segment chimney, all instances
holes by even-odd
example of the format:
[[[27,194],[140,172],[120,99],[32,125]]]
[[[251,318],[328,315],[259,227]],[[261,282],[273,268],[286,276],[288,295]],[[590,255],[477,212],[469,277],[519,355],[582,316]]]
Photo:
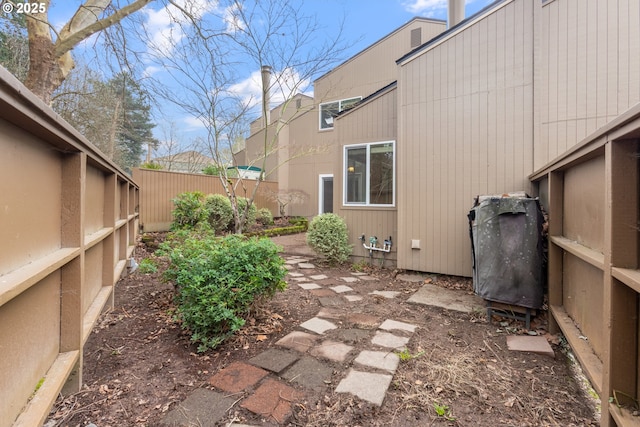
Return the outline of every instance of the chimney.
[[[465,19],[465,0],[448,0],[448,27],[449,29],[456,25]]]
[[[271,76],[272,70],[271,66],[263,65],[261,68],[263,98],[262,103],[264,127],[266,128],[270,122],[270,92]]]

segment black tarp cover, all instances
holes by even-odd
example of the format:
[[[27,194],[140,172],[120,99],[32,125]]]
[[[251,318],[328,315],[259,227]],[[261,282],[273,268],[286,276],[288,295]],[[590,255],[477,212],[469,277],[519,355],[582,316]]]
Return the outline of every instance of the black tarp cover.
[[[475,293],[487,300],[537,309],[542,308],[544,287],[542,226],[543,218],[537,198],[521,197],[481,197],[469,214],[473,255],[473,280]]]

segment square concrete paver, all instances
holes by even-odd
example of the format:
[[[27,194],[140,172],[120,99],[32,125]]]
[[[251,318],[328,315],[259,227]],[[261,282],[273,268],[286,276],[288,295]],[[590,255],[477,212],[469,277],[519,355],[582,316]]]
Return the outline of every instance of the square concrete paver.
[[[298,355],[291,352],[277,349],[270,349],[250,359],[249,363],[255,365],[273,372],[279,373],[298,359]]]
[[[372,403],[378,406],[382,405],[387,390],[392,379],[392,375],[356,371],[351,369],[348,374],[338,385],[335,391],[339,393],[350,393],[362,399]]]
[[[358,295],[345,295],[345,298],[350,302],[357,302],[362,300],[363,298],[362,296]]]
[[[337,329],[337,326],[333,323],[323,319],[316,317],[308,320],[299,325],[300,326],[315,333],[319,334],[323,334],[326,330]]]
[[[323,274],[319,274],[321,275],[314,275],[310,276],[311,279],[316,280],[323,280],[328,278],[329,277]]]
[[[256,390],[254,394],[247,398],[241,405],[244,408],[259,415],[266,417],[272,417],[278,424],[283,424],[291,413],[291,405],[304,396],[293,388],[279,381],[272,379],[268,379]]]
[[[310,354],[314,356],[321,357],[338,362],[344,362],[348,353],[352,351],[353,347],[337,341],[328,340],[323,342],[319,345],[310,350]]]
[[[299,264],[298,262],[298,267],[302,269],[314,269],[315,267],[316,266],[312,264],[307,262],[300,262]]]
[[[360,278],[355,277],[340,277],[341,280],[346,282],[349,283],[354,283],[360,280],[358,279]]]
[[[307,290],[320,289],[321,287],[321,286],[315,283],[298,283],[298,286],[302,288],[303,289]]]
[[[508,349],[514,351],[519,351],[532,352],[537,354],[546,355],[555,358],[555,353],[544,336],[533,336],[525,335],[521,336],[515,335],[510,335],[506,337]]]
[[[303,277],[304,275],[304,274],[296,272],[289,272],[288,275],[292,277]]]
[[[388,331],[396,330],[400,330],[412,333],[415,332],[416,326],[408,323],[387,319],[379,326],[379,330],[380,329]]]
[[[376,331],[375,336],[371,339],[372,344],[378,345],[384,347],[396,349],[400,349],[405,348],[406,344],[409,342],[409,338],[397,336],[386,332]]]
[[[408,299],[408,303],[413,303],[440,307],[451,310],[470,313],[474,310],[480,310],[484,311],[485,307],[484,300],[477,295],[470,295],[464,291],[449,289],[445,289],[432,284],[426,284]]]
[[[395,372],[399,363],[399,358],[397,354],[387,351],[374,351],[364,350],[355,358],[355,363],[365,366],[372,367],[378,369],[385,370],[391,373]]]
[[[338,285],[336,286],[330,287],[334,292],[339,293],[343,293],[352,291],[354,290],[350,287],[345,285]]]
[[[304,332],[297,331],[293,331],[275,343],[277,345],[293,349],[300,352],[305,352],[315,345],[315,342],[320,338],[316,335],[312,335]]]
[[[284,372],[281,377],[297,383],[304,387],[317,390],[325,388],[330,381],[333,372],[333,368],[325,363],[310,357],[303,357]]]
[[[268,372],[264,370],[248,364],[240,362],[234,362],[213,376],[209,381],[211,385],[217,388],[228,392],[235,393],[243,390],[255,384],[268,374]]]
[[[191,393],[184,401],[180,403],[173,409],[167,413],[165,417],[161,420],[160,425],[167,427],[189,426],[194,425],[205,427],[212,427],[216,426],[218,422],[226,416],[228,410],[234,403],[237,398],[227,397],[221,393],[203,388],[198,388]]]

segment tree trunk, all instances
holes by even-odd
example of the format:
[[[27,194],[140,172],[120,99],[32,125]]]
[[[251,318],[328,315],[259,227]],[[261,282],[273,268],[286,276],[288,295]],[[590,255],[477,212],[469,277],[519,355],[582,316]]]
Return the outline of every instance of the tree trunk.
[[[45,36],[29,34],[30,61],[29,71],[25,84],[34,94],[43,100],[46,104],[50,104],[53,91],[60,85],[74,66],[71,54],[68,52],[58,59],[55,55],[55,47],[50,38]]]

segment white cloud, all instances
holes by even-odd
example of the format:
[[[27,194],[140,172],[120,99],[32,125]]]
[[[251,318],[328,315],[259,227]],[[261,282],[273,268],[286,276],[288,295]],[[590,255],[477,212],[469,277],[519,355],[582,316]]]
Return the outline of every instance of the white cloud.
[[[441,15],[442,11],[446,12],[447,8],[447,0],[412,0],[403,3],[404,9],[408,11],[413,14],[429,17],[433,17],[437,15]]]
[[[207,128],[207,125],[203,119],[191,116],[185,116],[182,121],[186,125],[185,130],[188,131],[193,131],[202,130]]]
[[[173,49],[184,37],[184,27],[191,25],[192,20],[197,21],[201,19],[207,14],[216,11],[218,7],[218,0],[175,0],[177,6],[170,4],[163,8],[156,10],[149,7],[143,9],[143,12],[146,16],[145,26],[150,35],[150,39],[148,48],[156,53],[164,56],[168,56],[172,53]],[[189,16],[188,18],[182,10],[186,11]]]

